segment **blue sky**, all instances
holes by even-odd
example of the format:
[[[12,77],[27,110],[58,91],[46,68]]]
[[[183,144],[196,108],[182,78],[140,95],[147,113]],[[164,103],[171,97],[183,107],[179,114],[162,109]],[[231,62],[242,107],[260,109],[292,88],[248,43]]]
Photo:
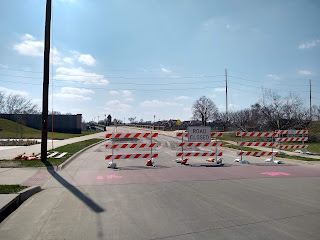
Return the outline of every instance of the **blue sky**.
[[[230,110],[237,110],[245,108],[259,101],[262,87],[276,90],[280,95],[285,96],[292,92],[301,97],[307,108],[309,103],[309,79],[312,79],[313,91],[313,104],[320,105],[320,27],[320,1],[312,0],[266,1],[154,0],[53,0],[52,15],[50,94],[50,110],[53,106],[55,111],[76,113],[81,113],[86,121],[102,119],[106,113],[123,120],[132,117],[147,120],[172,119],[188,120],[192,117],[191,108],[194,101],[204,95],[212,99],[221,112],[225,110],[225,68],[228,72],[228,101]],[[41,107],[42,87],[44,25],[45,21],[45,0],[1,1],[0,14],[0,90],[10,93],[18,92],[27,96]]]

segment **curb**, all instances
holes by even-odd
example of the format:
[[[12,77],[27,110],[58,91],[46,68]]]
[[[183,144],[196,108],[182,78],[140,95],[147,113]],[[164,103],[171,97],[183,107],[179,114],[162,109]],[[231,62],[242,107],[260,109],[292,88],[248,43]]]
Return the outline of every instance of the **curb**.
[[[103,140],[86,147],[86,148],[83,149],[73,155],[68,159],[67,160],[56,167],[56,171],[59,171],[63,169],[72,161],[81,154],[85,151],[89,149],[90,149],[90,148],[102,143],[103,142],[108,140],[110,139],[103,139]]]
[[[0,222],[1,222],[9,215],[14,211],[25,201],[30,197],[35,194],[41,191],[42,190],[40,186],[32,186],[21,191],[16,194],[11,194],[13,195],[17,195],[13,197],[13,199],[0,209],[1,216],[0,218]],[[4,194],[2,195],[6,195],[8,194]],[[1,198],[1,194],[0,196]]]

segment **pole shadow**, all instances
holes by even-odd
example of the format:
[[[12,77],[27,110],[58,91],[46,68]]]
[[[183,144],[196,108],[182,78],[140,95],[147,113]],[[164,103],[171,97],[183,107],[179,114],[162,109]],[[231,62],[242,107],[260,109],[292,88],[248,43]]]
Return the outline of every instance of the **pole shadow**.
[[[67,181],[62,177],[54,170],[54,166],[48,161],[44,161],[44,163],[46,166],[47,170],[52,176],[54,178],[60,183],[68,190],[84,203],[93,211],[97,213],[100,213],[105,211],[104,209],[97,204],[91,199],[84,194],[78,189]]]

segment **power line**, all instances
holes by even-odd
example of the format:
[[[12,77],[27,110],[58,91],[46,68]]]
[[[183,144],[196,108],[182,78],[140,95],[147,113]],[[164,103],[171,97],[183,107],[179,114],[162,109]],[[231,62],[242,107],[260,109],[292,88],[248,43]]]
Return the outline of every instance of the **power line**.
[[[204,78],[208,78],[221,77],[225,75],[211,75],[191,76],[184,76],[178,77],[180,76],[172,77],[136,77],[116,76],[105,76],[101,74],[92,73],[88,72],[87,75],[77,75],[62,73],[56,73],[56,75],[65,76],[78,77],[97,78],[101,78],[101,77],[109,79],[145,79],[143,80],[150,79],[189,79]],[[4,76],[17,77],[27,78],[38,79],[43,79],[40,77],[20,76],[8,74],[4,74],[0,73],[0,75]],[[93,76],[89,74],[91,74],[96,74]],[[54,79],[58,79],[57,77]]]
[[[247,81],[256,82],[263,84],[263,82],[259,81],[252,80],[244,78],[233,76],[227,75],[232,78],[239,79]],[[275,85],[281,85],[288,86],[288,84],[276,83],[272,83]],[[294,85],[290,84],[290,86],[298,86],[296,87],[301,86],[306,86],[305,84],[303,85],[304,84],[298,85]]]
[[[237,83],[232,81],[228,81],[234,84],[238,84],[238,85],[250,87],[255,88],[260,88],[260,89],[264,87],[262,86],[258,87],[260,86],[245,85],[247,84]],[[291,90],[282,89],[278,89],[266,88],[268,89],[277,91],[281,91],[296,92],[308,92],[307,90],[305,91],[300,91],[302,90],[297,91]]]
[[[82,87],[80,88],[87,89],[104,90],[112,90],[119,91],[123,90],[136,91],[168,91],[175,90],[173,91],[181,90],[185,90],[202,89],[208,89],[208,87],[192,88],[177,88],[163,89],[159,88],[155,89],[130,89],[126,88],[118,89],[102,87]],[[14,82],[12,81],[0,80],[0,82],[21,83],[21,84],[34,85],[43,85],[40,83],[30,83],[14,81]],[[61,87],[71,87],[73,86],[59,85],[54,85],[52,86],[56,88]],[[218,88],[220,88],[220,86],[215,87]]]
[[[213,81],[195,82],[185,82],[181,83],[181,82],[160,83],[140,83],[130,82],[120,83],[116,82],[112,83],[113,82],[107,84],[116,85],[138,85],[142,86],[147,85],[155,85],[153,86],[162,85],[180,85],[197,84],[202,84],[218,82],[222,82],[224,80],[220,80],[218,81]],[[72,80],[59,80],[55,78],[50,78],[53,79],[56,81],[64,82],[81,83],[86,83],[89,81],[87,80],[76,80],[78,81]],[[0,80],[0,81],[9,82],[15,83],[17,81]],[[28,77],[21,77],[24,78],[30,78]],[[19,83],[21,83],[20,81]]]

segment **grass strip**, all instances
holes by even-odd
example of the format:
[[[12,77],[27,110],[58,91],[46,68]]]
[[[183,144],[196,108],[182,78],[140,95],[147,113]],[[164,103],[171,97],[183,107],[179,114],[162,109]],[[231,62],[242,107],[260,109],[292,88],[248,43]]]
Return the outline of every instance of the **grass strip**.
[[[319,159],[305,157],[297,156],[281,155],[277,154],[279,155],[276,157],[281,158],[292,159],[296,160],[311,161],[320,161]]]
[[[27,188],[27,186],[13,185],[0,185],[0,194],[13,194],[18,192],[26,188]]]
[[[41,139],[41,130],[36,129],[25,126],[16,122],[5,119],[0,119],[0,138],[3,139],[35,139]],[[54,132],[54,139],[66,139],[76,137],[83,136],[96,133],[98,133],[101,131],[82,131],[82,133],[80,134],[62,133]],[[48,133],[48,139],[51,139],[53,133],[49,132]]]
[[[223,147],[226,147],[234,149],[241,151],[241,146],[238,146],[227,142],[221,141],[223,143]],[[259,150],[254,148],[248,147],[242,147],[242,151],[261,151]]]
[[[312,161],[319,161],[319,159],[310,158],[306,157],[297,156],[281,155],[282,154],[276,156],[279,158],[293,159],[295,160]],[[241,151],[241,146],[239,146],[222,141],[224,147],[235,149]],[[261,150],[253,148],[247,147],[243,147],[242,151],[261,151]]]
[[[94,138],[96,139],[91,139],[62,146],[49,151],[49,153],[56,152],[62,153],[63,152],[68,152],[65,156],[59,159],[54,158],[48,158],[49,165],[50,164],[54,166],[57,166],[64,162],[68,159],[73,155],[83,149],[91,145],[104,140],[105,139],[98,139]],[[47,166],[40,160],[42,159],[37,159],[29,161],[25,160],[0,160],[0,167],[43,167]]]

